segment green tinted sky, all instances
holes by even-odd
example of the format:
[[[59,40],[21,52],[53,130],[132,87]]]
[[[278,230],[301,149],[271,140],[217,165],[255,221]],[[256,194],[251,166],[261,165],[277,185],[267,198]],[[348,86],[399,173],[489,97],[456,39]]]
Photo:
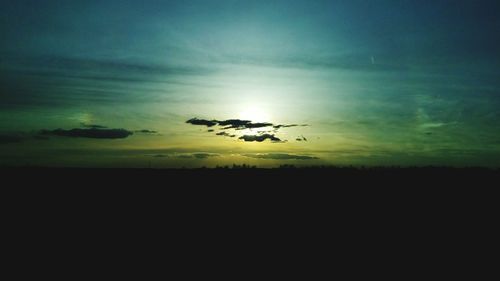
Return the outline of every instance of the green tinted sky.
[[[143,167],[195,167],[245,163],[259,166],[336,164],[373,165],[458,165],[500,166],[500,36],[500,4],[496,1],[403,0],[351,1],[130,1],[19,1],[1,0],[0,16],[0,165]],[[185,123],[195,117],[209,121],[235,119],[278,125],[309,125],[275,128],[271,125],[257,129],[227,128],[219,124],[212,127]],[[241,136],[262,136],[266,134],[282,141],[251,142]]]

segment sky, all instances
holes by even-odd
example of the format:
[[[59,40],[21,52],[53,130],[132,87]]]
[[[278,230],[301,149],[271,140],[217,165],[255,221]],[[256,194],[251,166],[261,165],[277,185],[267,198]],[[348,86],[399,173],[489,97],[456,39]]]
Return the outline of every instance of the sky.
[[[206,167],[247,164],[261,167],[334,165],[377,166],[500,166],[500,2],[484,0],[471,1],[455,0],[286,0],[186,0],[180,1],[82,0],[0,0],[0,166],[181,168]]]

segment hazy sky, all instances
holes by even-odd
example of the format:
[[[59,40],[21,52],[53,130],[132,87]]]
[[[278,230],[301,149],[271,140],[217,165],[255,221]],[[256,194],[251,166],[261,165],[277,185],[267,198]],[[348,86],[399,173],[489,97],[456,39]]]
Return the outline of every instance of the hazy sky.
[[[45,0],[0,0],[0,165],[14,165],[125,167],[193,167],[238,164],[248,164],[269,167],[283,164],[304,165],[414,165],[500,166],[500,2],[480,0],[339,0],[321,1],[291,0],[217,1]]]

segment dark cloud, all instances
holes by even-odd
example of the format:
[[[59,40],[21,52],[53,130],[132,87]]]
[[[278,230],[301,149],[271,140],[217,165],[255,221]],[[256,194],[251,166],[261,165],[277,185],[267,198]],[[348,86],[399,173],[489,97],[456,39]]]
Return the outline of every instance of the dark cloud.
[[[307,142],[308,141],[307,138],[303,137],[305,136],[299,136],[301,137],[298,137],[297,136],[296,141],[300,141],[298,142],[302,141],[306,141]]]
[[[4,144],[17,143],[24,141],[22,140],[24,139],[19,136],[11,135],[0,135],[0,144]]]
[[[241,130],[246,129],[261,128],[273,126],[273,124],[269,123],[252,123],[252,121],[247,120],[231,119],[230,120],[218,121],[219,126],[227,126],[222,129],[234,129]]]
[[[83,129],[78,128],[74,129],[67,130],[63,129],[49,130],[43,130],[39,133],[43,136],[57,136],[77,138],[83,138],[106,139],[123,139],[128,137],[134,133],[124,129],[99,129],[95,128]]]
[[[103,129],[108,129],[108,127],[106,126],[93,124],[89,124],[81,123],[81,126],[85,128],[102,130]],[[143,130],[135,130],[134,133],[145,134],[158,134],[158,132],[153,130],[145,129],[141,129]]]
[[[222,120],[210,120],[194,118],[185,122],[194,125],[200,125],[209,127],[218,126],[223,127],[219,130],[227,130],[231,129],[238,130],[252,129],[269,128],[268,130],[264,129],[259,131],[257,135],[245,135],[238,137],[246,142],[262,142],[268,139],[274,142],[284,142],[279,138],[275,136],[279,129],[284,128],[296,127],[301,126],[310,126],[306,124],[301,125],[297,124],[276,124],[265,122],[261,122],[255,123],[249,120],[234,119]],[[223,131],[215,134],[221,136],[232,137],[236,137],[236,135],[227,133]],[[300,141],[308,141],[304,138],[301,138]],[[207,132],[212,132],[215,131],[211,129]]]
[[[286,125],[288,124],[281,124],[275,125],[272,123],[264,122],[254,123],[249,120],[231,119],[225,120],[219,121],[221,120],[207,120],[203,119],[194,118],[185,122],[195,125],[201,125],[211,127],[218,125],[223,127],[222,130],[231,129],[238,129],[236,130],[248,129],[261,128],[272,127],[275,129],[294,127],[301,126],[309,126],[306,124],[302,125],[294,124]]]
[[[316,157],[303,155],[298,155],[279,153],[268,153],[266,154],[244,154],[243,156],[260,159],[284,160],[316,160],[320,158]]]
[[[194,118],[187,121],[185,122],[194,125],[200,125],[210,127],[212,127],[218,124],[219,123],[215,120],[213,120],[211,121],[202,119]]]
[[[245,126],[247,128],[261,128],[273,126],[273,124],[271,123],[250,123]]]
[[[300,124],[294,124],[286,125],[281,124],[277,125],[273,125],[273,128],[277,129],[284,128],[297,127],[301,126],[299,127],[305,127],[310,125],[307,124],[298,125]]]
[[[217,121],[220,126],[240,127],[244,126],[252,122],[248,120],[232,119],[228,119],[230,120],[218,121]]]
[[[224,136],[233,138],[237,136],[236,135],[227,133],[228,132],[220,132],[215,134],[219,136]]]
[[[144,130],[139,130],[135,131],[136,133],[147,134],[158,134],[158,132],[153,130],[142,129]]]
[[[295,127],[299,125],[293,124],[291,125],[274,125],[273,128],[275,129],[286,128],[291,127]]]
[[[194,158],[199,159],[206,159],[212,157],[216,157],[220,156],[219,154],[207,153],[193,153],[189,154],[182,154],[175,156],[179,158],[190,159]]]
[[[261,135],[245,135],[240,137],[239,139],[241,139],[245,141],[246,142],[262,142],[268,139],[272,141],[273,142],[282,142],[282,140],[278,138],[271,134],[263,134]]]

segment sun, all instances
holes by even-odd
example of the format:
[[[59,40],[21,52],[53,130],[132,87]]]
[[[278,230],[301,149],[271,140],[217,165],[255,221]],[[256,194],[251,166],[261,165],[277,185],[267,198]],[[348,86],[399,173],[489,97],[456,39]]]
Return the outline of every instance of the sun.
[[[253,122],[270,122],[271,118],[270,114],[267,113],[262,107],[256,106],[247,106],[242,109],[239,114],[239,119],[244,120],[249,120]]]

